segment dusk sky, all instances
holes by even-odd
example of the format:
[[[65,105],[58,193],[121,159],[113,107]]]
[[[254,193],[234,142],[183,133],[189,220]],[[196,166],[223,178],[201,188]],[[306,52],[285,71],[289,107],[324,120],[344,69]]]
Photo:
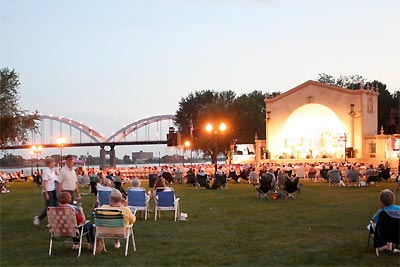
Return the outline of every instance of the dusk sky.
[[[175,114],[180,100],[196,90],[211,89],[219,91],[232,90],[238,95],[256,90],[266,92],[279,91],[284,92],[308,80],[316,80],[319,73],[326,73],[334,76],[358,74],[369,80],[375,79],[387,84],[389,91],[400,90],[399,64],[400,60],[400,0],[337,0],[333,1],[307,0],[135,0],[128,1],[46,0],[0,0],[0,66],[16,70],[20,75],[20,108],[45,114],[59,115],[81,121],[107,136],[125,125],[147,117],[164,114]]]

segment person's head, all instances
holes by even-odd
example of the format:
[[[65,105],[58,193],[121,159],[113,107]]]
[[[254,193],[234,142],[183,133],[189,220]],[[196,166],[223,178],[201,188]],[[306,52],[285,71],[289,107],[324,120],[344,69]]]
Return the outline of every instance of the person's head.
[[[109,200],[110,204],[110,206],[116,206],[120,205],[120,204],[122,200],[122,194],[119,190],[115,189],[112,189],[111,193],[110,194]]]
[[[74,159],[72,155],[67,155],[65,158],[65,163],[67,167],[72,168],[74,164]]]
[[[162,187],[166,187],[166,186],[165,182],[163,178],[158,178],[155,182],[154,188]]]
[[[132,187],[140,187],[141,186],[141,182],[138,178],[134,178],[136,179],[133,179],[131,183],[132,185]]]
[[[58,197],[58,199],[59,203],[63,205],[67,204],[71,202],[71,197],[70,193],[66,192],[61,192]]]
[[[387,189],[380,191],[380,199],[381,203],[385,206],[388,206],[395,203],[395,195],[391,190]]]
[[[53,168],[55,164],[55,159],[52,157],[48,156],[47,158],[46,156],[45,162],[46,166],[50,167],[48,168]]]

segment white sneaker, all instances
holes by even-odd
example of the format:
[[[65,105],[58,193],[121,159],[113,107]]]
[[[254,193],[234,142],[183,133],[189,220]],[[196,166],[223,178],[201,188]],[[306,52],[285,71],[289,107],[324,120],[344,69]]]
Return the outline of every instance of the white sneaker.
[[[118,241],[114,243],[114,248],[120,248],[120,242],[118,239]]]
[[[35,216],[33,222],[34,225],[39,225],[40,223],[39,217],[37,216]]]
[[[79,244],[73,244],[72,247],[73,250],[78,250],[79,248]]]

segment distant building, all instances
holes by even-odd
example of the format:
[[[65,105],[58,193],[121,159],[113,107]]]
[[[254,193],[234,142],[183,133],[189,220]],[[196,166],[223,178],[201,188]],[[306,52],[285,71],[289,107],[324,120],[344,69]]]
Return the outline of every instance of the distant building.
[[[141,162],[149,160],[153,158],[153,152],[146,152],[140,151],[138,152],[133,152],[132,155],[132,159],[133,161],[137,161]]]

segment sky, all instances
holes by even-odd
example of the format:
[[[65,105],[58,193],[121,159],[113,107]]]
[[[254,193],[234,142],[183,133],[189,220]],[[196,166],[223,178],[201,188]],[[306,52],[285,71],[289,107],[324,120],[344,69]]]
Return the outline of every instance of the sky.
[[[390,92],[400,89],[399,63],[400,59],[400,15],[400,1],[394,0],[225,0],[68,0],[0,0],[0,68],[15,69],[20,76],[19,104],[22,109],[49,115],[65,116],[84,123],[107,136],[126,125],[147,117],[166,114],[175,114],[180,100],[196,90],[232,90],[238,95],[258,90],[265,92],[285,92],[308,80],[316,80],[321,72],[336,76],[358,74],[369,80],[377,80],[386,83]]]

